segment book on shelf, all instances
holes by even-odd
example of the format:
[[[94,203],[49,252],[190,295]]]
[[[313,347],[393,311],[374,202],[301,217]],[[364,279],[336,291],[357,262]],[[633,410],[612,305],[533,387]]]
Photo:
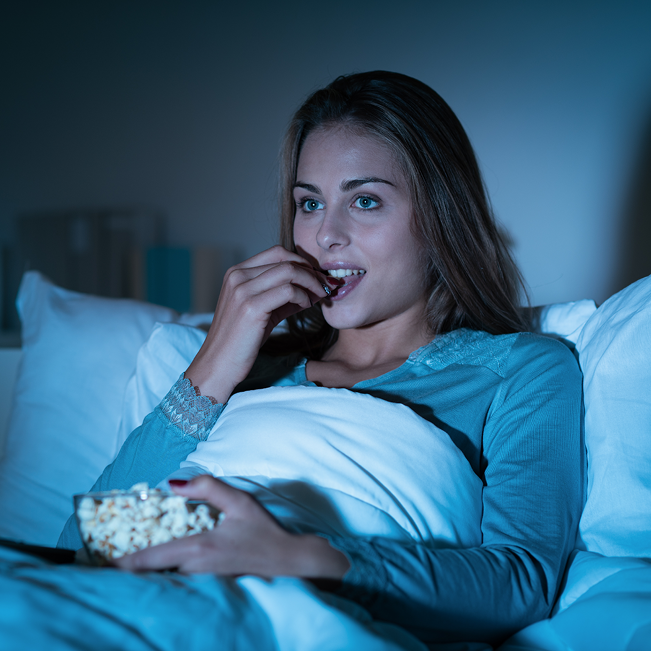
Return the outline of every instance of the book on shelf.
[[[180,312],[214,312],[225,271],[242,258],[239,248],[224,245],[166,246],[164,216],[155,210],[80,210],[21,214],[17,221],[18,246],[0,258],[0,285],[3,289],[3,299],[0,305],[0,317],[5,330],[10,320],[15,328],[20,327],[13,306],[22,271],[36,268],[59,286],[84,293],[117,298],[133,298],[170,307]]]

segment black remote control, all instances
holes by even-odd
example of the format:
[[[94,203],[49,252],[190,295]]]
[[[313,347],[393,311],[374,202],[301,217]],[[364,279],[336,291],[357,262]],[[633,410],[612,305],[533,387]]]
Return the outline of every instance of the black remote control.
[[[56,564],[72,564],[75,560],[75,551],[65,549],[29,544],[18,541],[8,539],[0,538],[0,546],[6,547],[42,558]]]

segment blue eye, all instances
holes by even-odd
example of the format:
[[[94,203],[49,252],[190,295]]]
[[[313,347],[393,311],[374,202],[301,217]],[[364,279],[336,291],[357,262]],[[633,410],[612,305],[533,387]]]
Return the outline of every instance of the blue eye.
[[[323,204],[315,199],[306,199],[302,204],[302,209],[307,212],[315,211],[323,208]]]
[[[373,198],[366,196],[360,196],[355,201],[355,205],[359,208],[366,210],[372,209],[376,207],[380,203]]]

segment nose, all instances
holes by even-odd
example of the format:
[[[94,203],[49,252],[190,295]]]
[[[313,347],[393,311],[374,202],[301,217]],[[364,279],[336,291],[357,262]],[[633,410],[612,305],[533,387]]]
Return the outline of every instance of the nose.
[[[346,217],[338,208],[331,208],[326,210],[318,231],[316,239],[319,247],[325,250],[329,250],[336,247],[345,246],[350,243],[349,230]]]

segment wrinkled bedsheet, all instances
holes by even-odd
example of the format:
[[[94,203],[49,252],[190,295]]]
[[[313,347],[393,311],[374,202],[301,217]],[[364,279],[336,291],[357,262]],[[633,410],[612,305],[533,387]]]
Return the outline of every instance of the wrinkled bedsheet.
[[[608,557],[588,552],[578,552],[572,562],[562,594],[552,617],[525,628],[500,647],[500,651],[649,651],[651,647],[651,559],[642,558]]]
[[[172,573],[131,574],[115,569],[68,565],[60,566],[8,549],[0,548],[0,647],[5,651],[43,650],[52,651],[179,651],[212,650],[301,651],[337,649],[363,649],[371,651],[421,651],[426,648],[409,634],[394,626],[373,622],[365,611],[351,602],[322,593],[300,579],[282,578],[269,581],[254,577],[224,579],[206,575],[184,576]]]

